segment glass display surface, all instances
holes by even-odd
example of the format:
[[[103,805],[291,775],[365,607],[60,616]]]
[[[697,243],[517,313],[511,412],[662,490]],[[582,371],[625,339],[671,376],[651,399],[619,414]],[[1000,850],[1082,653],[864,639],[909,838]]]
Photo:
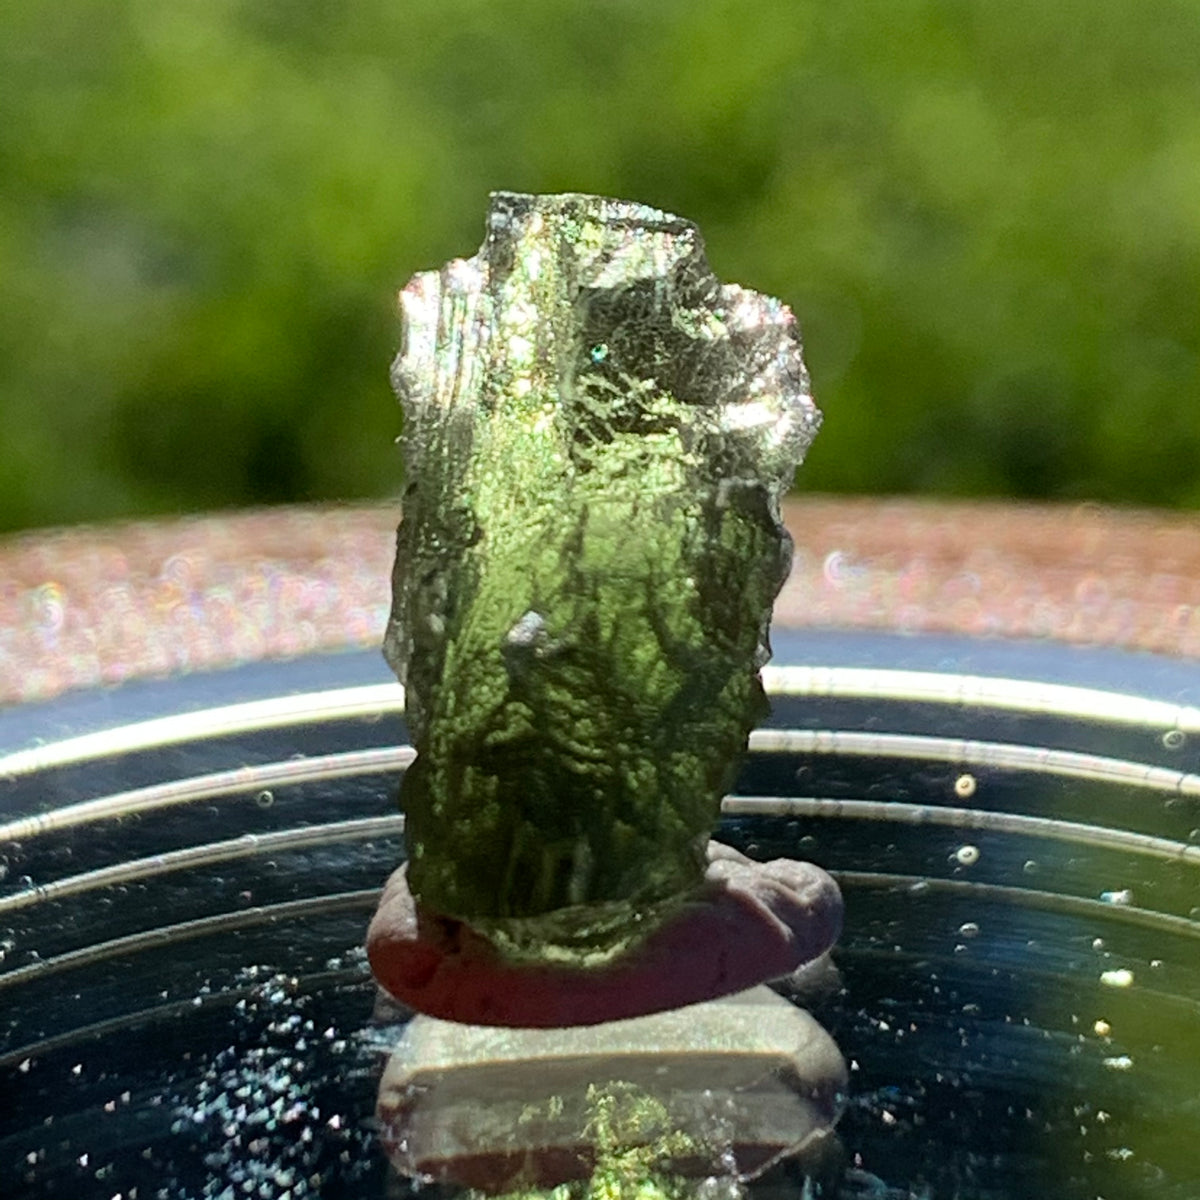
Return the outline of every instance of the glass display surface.
[[[819,1154],[783,1154],[784,1134],[753,1157],[659,1163],[668,1189],[850,1197],[1195,1197],[1200,1178],[1193,1131],[1200,1032],[1200,680],[1186,659],[1034,641],[824,630],[777,630],[765,681],[772,709],[723,808],[719,836],[753,858],[809,858],[835,873],[847,902],[845,931],[826,971],[773,985],[773,997],[813,1014],[846,1063],[846,1086],[830,1104]],[[378,997],[360,946],[381,882],[402,853],[396,790],[409,760],[399,690],[377,652],[343,652],[74,693],[0,712],[0,952],[0,1194],[7,1196],[389,1196],[435,1189],[440,1196],[487,1183],[444,1162],[422,1183],[375,1112],[385,1068],[414,1022]],[[744,1095],[716,1054],[700,1065],[713,1073],[706,1145],[732,1136],[716,1109]],[[631,1071],[628,1048],[592,1064],[600,1085]],[[482,1075],[474,1101],[486,1112],[501,1102]],[[754,1078],[785,1078],[777,1062]]]

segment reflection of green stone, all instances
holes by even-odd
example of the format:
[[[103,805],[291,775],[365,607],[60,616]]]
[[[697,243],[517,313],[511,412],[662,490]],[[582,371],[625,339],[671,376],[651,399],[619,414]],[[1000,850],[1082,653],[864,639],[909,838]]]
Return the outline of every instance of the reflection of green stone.
[[[385,653],[407,688],[408,718],[418,757],[403,787],[412,890],[425,904],[485,930],[513,953],[604,954],[637,933],[639,916],[686,893],[701,878],[704,846],[752,726],[766,706],[759,678],[772,603],[790,563],[790,544],[779,520],[779,500],[817,427],[793,319],[783,304],[713,278],[694,225],[644,206],[578,195],[536,197],[501,193],[492,198],[485,243],[475,258],[415,276],[402,295],[405,336],[393,377],[405,408],[406,483]]]
[[[656,1096],[624,1081],[611,1081],[605,1084],[589,1086],[587,1093],[588,1121],[578,1140],[592,1148],[596,1159],[590,1178],[543,1189],[532,1187],[504,1193],[499,1200],[680,1200],[699,1193],[700,1188],[671,1171],[674,1160],[707,1157],[708,1147],[683,1131],[672,1129],[667,1106]],[[737,1198],[745,1194],[731,1172],[722,1189],[709,1189],[715,1193]],[[471,1191],[472,1200],[486,1200],[483,1192]]]

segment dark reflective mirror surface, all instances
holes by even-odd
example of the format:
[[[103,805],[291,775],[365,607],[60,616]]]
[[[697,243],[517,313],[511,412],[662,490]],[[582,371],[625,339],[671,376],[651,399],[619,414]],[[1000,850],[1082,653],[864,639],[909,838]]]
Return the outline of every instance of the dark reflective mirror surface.
[[[852,1197],[1188,1198],[1199,1195],[1200,907],[1200,687],[1186,662],[1120,652],[947,638],[779,632],[767,680],[773,709],[726,804],[720,836],[752,858],[806,857],[837,874],[848,913],[831,983],[779,982],[774,991],[813,1012],[849,1063],[848,1097],[836,1131],[840,1157],[816,1176],[792,1160],[737,1186],[752,1193]],[[379,1004],[359,946],[381,883],[403,853],[396,787],[407,762],[400,693],[375,653],[311,658],[71,696],[0,713],[0,1073],[0,1195],[34,1197],[379,1196],[456,1187],[404,1179],[388,1162],[374,1110],[382,1070],[404,1034],[408,1015]]]

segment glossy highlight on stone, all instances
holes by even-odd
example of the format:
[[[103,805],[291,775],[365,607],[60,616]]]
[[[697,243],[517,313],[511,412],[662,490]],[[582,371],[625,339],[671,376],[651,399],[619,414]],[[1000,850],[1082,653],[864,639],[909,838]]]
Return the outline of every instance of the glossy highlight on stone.
[[[695,225],[645,206],[577,194],[542,196],[495,193],[479,254],[415,276],[401,294],[404,336],[392,377],[404,407],[405,492],[384,653],[406,687],[408,723],[418,755],[403,784],[409,884],[422,907],[471,924],[510,959],[590,965],[608,961],[658,927],[703,882],[706,845],[753,725],[767,707],[758,673],[767,658],[770,611],[791,559],[778,505],[818,425],[793,316],[781,302],[714,279]]]

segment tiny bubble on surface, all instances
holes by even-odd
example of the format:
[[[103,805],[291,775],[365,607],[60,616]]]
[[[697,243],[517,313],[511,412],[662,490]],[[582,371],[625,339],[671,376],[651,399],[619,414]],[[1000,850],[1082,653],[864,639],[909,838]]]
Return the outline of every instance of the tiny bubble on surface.
[[[1161,740],[1164,747],[1171,750],[1177,750],[1182,748],[1186,741],[1186,736],[1182,730],[1178,729],[1171,729],[1164,733]]]
[[[256,804],[262,808],[270,807],[274,802],[274,796],[272,790],[264,789],[258,793],[255,799]]]
[[[1107,970],[1101,974],[1100,981],[1104,986],[1112,988],[1126,988],[1132,985],[1134,981],[1133,972],[1125,968]]]
[[[977,781],[974,775],[969,773],[963,773],[956,778],[954,785],[955,795],[962,799],[967,799],[973,796],[977,789]]]
[[[980,860],[980,851],[978,847],[969,843],[958,848],[954,853],[953,858],[959,864],[963,866],[973,866]]]

